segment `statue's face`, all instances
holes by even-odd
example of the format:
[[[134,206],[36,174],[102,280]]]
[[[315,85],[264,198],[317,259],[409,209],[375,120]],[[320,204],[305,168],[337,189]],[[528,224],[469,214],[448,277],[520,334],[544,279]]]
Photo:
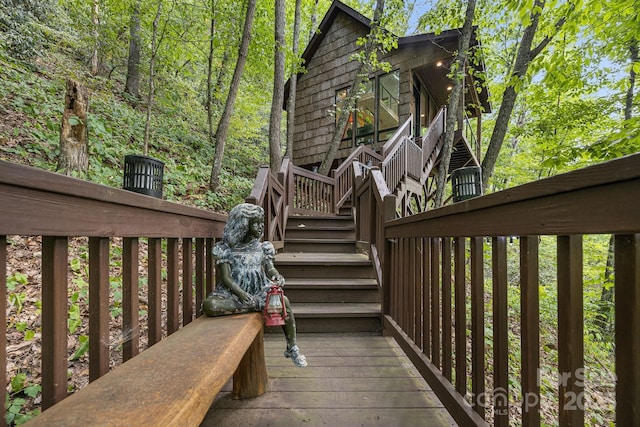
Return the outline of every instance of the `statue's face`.
[[[259,239],[262,237],[264,229],[264,223],[262,219],[260,218],[254,218],[256,219],[252,219],[249,225],[249,234],[253,237],[257,239]]]

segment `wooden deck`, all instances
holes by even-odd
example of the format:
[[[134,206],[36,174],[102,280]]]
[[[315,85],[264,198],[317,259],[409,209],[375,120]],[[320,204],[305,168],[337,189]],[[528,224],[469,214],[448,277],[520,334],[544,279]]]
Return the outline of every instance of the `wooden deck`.
[[[446,410],[393,339],[375,335],[353,334],[299,334],[298,342],[310,365],[305,368],[297,368],[282,355],[285,345],[284,337],[279,334],[267,334],[265,338],[265,348],[269,377],[269,388],[266,394],[258,398],[246,400],[232,400],[229,385],[220,393],[201,425],[208,427],[221,426],[334,426],[449,426],[456,425]]]

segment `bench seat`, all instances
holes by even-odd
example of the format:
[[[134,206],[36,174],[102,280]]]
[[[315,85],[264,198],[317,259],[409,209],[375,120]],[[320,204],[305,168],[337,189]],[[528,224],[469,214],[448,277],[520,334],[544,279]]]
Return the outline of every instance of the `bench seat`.
[[[199,425],[222,387],[234,376],[234,392],[239,398],[255,397],[266,392],[267,378],[263,342],[263,318],[259,312],[240,315],[211,318],[203,316],[45,411],[30,421],[28,426],[102,426],[180,426]]]

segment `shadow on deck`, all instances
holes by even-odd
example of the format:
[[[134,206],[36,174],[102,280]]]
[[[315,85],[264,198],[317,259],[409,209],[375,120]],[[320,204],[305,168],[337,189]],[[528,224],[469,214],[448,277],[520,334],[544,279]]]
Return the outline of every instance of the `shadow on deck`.
[[[307,368],[297,368],[287,359],[283,358],[284,337],[278,334],[267,334],[265,338],[265,352],[269,375],[268,392],[256,399],[232,400],[230,383],[219,394],[201,426],[205,427],[224,426],[323,426],[450,426],[456,424],[408,358],[393,338],[369,334],[299,334],[298,342],[309,363]]]

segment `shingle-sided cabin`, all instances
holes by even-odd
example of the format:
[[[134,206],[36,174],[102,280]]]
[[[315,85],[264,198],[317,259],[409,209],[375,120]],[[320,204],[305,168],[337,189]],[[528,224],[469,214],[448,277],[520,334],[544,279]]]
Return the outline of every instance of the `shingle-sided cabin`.
[[[357,112],[353,113],[344,131],[337,162],[347,157],[356,146],[366,144],[376,151],[412,116],[413,137],[424,136],[437,113],[447,102],[452,83],[447,75],[458,45],[459,31],[454,29],[437,34],[422,34],[398,38],[398,47],[383,58],[391,65],[392,71],[388,73],[380,71],[370,76],[366,92],[358,101]],[[337,117],[332,113],[345,97],[359,64],[350,57],[362,47],[357,46],[357,40],[370,32],[370,20],[355,10],[336,0],[331,6],[303,54],[306,72],[299,74],[296,95],[295,120],[292,160],[295,165],[308,168],[322,162],[335,129]],[[472,118],[490,110],[487,91],[468,90],[474,87],[471,75],[467,77],[467,89],[464,96],[467,117]],[[477,146],[467,140],[465,158],[457,167],[477,162]],[[479,140],[480,120],[472,131],[474,140]],[[479,46],[479,42],[473,36],[471,46]]]

